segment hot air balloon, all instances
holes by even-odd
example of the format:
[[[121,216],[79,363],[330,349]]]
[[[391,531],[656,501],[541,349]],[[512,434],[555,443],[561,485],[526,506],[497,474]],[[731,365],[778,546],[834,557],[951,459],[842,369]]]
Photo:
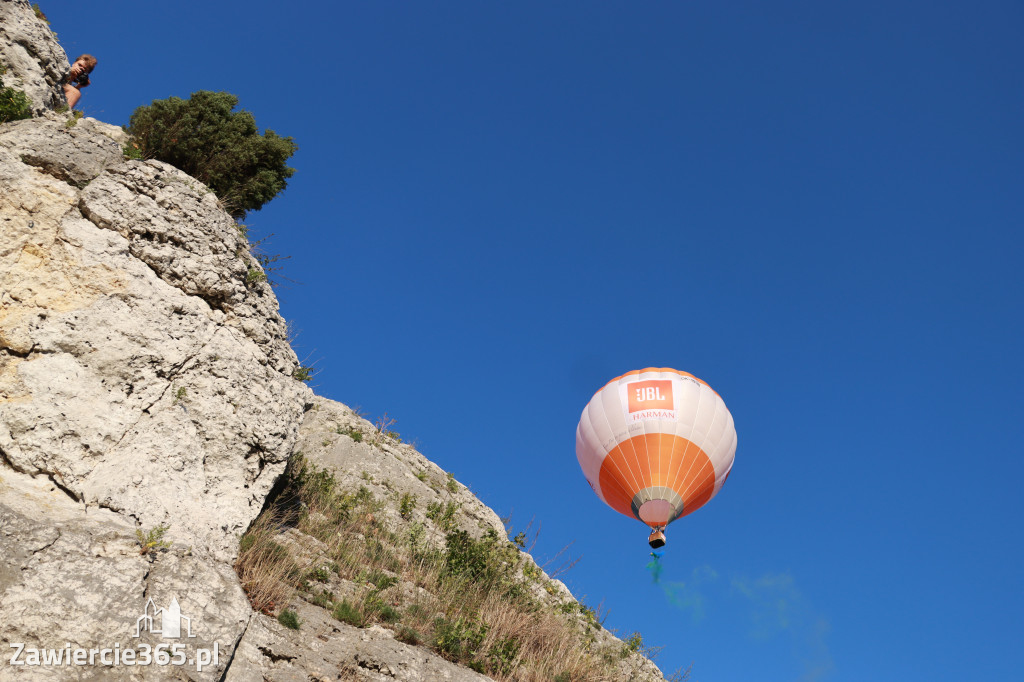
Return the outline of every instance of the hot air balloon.
[[[648,368],[629,372],[612,380],[597,392],[584,409],[576,433],[576,453],[584,475],[599,498],[618,512],[641,521],[652,528],[648,542],[655,549],[665,545],[665,528],[669,523],[698,509],[718,493],[731,472],[737,441],[733,419],[723,400],[708,384],[688,373],[668,368]]]

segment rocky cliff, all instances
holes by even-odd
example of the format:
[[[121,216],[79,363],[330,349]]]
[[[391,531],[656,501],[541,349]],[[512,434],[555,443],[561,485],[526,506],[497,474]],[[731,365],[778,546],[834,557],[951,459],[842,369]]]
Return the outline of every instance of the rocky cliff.
[[[165,163],[124,159],[125,133],[115,126],[61,112],[56,83],[67,66],[66,55],[26,1],[0,1],[0,60],[31,99],[35,118],[0,125],[0,654],[0,680],[96,679],[291,680],[471,680],[488,678],[456,663],[463,659],[380,618],[346,621],[338,615],[346,594],[355,602],[385,595],[441,608],[420,577],[395,558],[385,580],[344,568],[343,547],[332,540],[350,530],[311,523],[317,509],[300,499],[297,522],[261,524],[270,511],[287,506],[288,461],[330,480],[330,500],[342,518],[364,524],[355,536],[384,547],[408,535],[442,562],[445,538],[460,529],[472,538],[489,537],[502,553],[512,546],[499,519],[467,490],[415,451],[336,403],[317,397],[306,387],[273,294],[237,225],[203,184]],[[602,658],[601,670],[585,679],[663,679],[654,665],[592,622],[566,589],[515,549],[505,562],[528,601],[580,628],[579,655]],[[240,575],[240,542],[256,521],[277,557],[290,565],[278,603],[260,602]],[[286,610],[297,616],[294,630],[272,616]],[[510,680],[516,663],[508,653],[500,668]],[[350,513],[354,499],[374,511]]]
[[[57,85],[71,68],[65,52],[54,38],[46,22],[40,19],[27,0],[1,0],[0,5],[0,63],[8,70],[4,75],[6,85],[25,92],[30,101],[33,113],[38,115],[66,104],[62,89]]]

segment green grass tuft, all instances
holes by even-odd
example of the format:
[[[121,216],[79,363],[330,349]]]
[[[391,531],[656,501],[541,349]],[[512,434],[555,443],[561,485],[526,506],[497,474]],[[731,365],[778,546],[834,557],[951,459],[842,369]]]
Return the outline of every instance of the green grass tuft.
[[[278,615],[277,619],[280,624],[290,629],[299,630],[301,623],[296,613],[289,609],[285,609]]]

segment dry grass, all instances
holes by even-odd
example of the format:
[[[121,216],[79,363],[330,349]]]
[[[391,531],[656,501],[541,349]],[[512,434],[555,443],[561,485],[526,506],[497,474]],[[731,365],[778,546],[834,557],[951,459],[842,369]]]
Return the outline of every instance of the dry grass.
[[[397,421],[397,419],[390,417],[386,411],[374,424],[375,429],[374,436],[374,443],[379,444],[384,443],[394,445],[402,442],[399,434],[393,428]]]
[[[514,679],[523,682],[548,682],[560,674],[571,680],[589,681],[607,679],[607,666],[584,648],[579,628],[568,627],[565,619],[551,612],[526,612],[517,605],[492,595],[481,604],[480,618],[491,626],[481,648],[486,651],[500,649],[503,642],[512,641],[518,643],[518,649],[512,658],[509,672],[515,671],[514,677],[504,677],[498,679]]]
[[[295,592],[295,577],[298,567],[289,551],[274,539],[281,533],[281,526],[272,513],[259,516],[241,540],[239,555],[235,564],[236,572],[253,608],[266,614],[270,614],[277,609],[286,605]]]
[[[341,600],[327,593],[312,595],[314,602],[332,611],[340,619],[360,627],[375,623],[394,629],[399,640],[430,647],[439,655],[500,680],[593,682],[618,679],[619,652],[599,651],[594,644],[594,632],[601,628],[592,611],[568,601],[559,611],[532,596],[531,582],[546,582],[544,576],[525,577],[522,570],[525,560],[517,547],[493,533],[477,540],[457,531],[449,532],[447,547],[433,547],[424,542],[424,527],[412,522],[391,530],[380,521],[383,506],[365,487],[353,492],[339,492],[332,476],[298,461],[289,469],[289,487],[278,501],[279,508],[261,517],[246,535],[236,568],[255,608],[267,612],[284,605],[307,575],[308,567],[300,567],[274,539],[284,521],[326,544],[332,571],[358,586],[358,596]]]

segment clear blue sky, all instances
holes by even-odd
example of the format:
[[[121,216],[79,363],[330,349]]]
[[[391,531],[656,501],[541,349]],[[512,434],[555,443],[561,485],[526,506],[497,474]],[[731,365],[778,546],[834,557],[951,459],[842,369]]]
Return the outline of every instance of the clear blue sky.
[[[299,333],[295,349],[318,369],[313,385],[321,395],[398,419],[397,430],[521,529],[533,518],[542,528],[535,554],[549,557],[568,542],[582,560],[565,579],[577,595],[611,610],[605,625],[665,648],[657,660],[667,672],[692,663],[699,682],[822,680],[1002,680],[1020,677],[1022,589],[1022,369],[1024,174],[1024,6],[1013,0],[542,2],[61,2],[41,1],[70,56],[91,51],[100,61],[80,106],[87,114],[121,125],[138,105],[203,89],[235,92],[260,125],[297,139],[296,172],[287,191],[247,221],[285,260],[282,312]],[[591,394],[615,375],[650,365],[684,369],[709,382],[731,407],[739,437],[735,468],[720,496],[671,527],[659,584],[651,578],[645,528],[600,504],[583,479],[574,454],[575,424]]]

